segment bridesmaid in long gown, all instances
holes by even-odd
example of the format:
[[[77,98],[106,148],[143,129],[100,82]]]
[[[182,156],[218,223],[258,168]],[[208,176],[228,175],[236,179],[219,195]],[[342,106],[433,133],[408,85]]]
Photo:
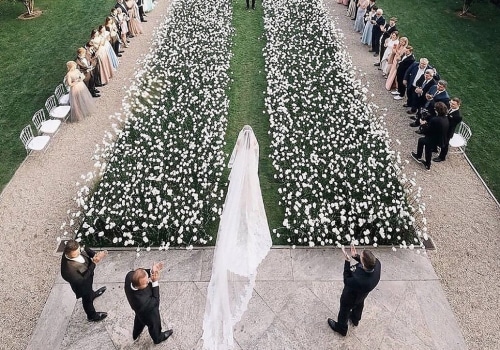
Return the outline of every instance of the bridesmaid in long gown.
[[[64,79],[70,87],[69,94],[70,105],[71,109],[69,121],[72,122],[76,122],[92,114],[95,109],[95,104],[91,94],[84,82],[85,75],[77,69],[77,63],[73,61],[67,61],[67,67],[68,71]]]
[[[142,26],[140,22],[139,10],[137,4],[134,0],[127,0],[125,3],[128,10],[128,14],[130,19],[129,24],[129,28],[128,28],[130,33],[135,36],[143,33]]]
[[[377,6],[373,6],[370,12],[367,16],[368,16],[368,20],[365,25],[363,32],[362,39],[361,37],[361,42],[366,45],[371,45],[372,37],[372,31],[373,25],[370,20],[372,19],[375,14],[377,9],[378,9]]]
[[[102,85],[108,84],[110,80],[113,76],[113,70],[112,63],[107,51],[104,46],[103,38],[99,34],[98,30],[94,29],[91,34],[91,38],[90,42],[92,45],[97,57],[99,69],[100,77],[100,81]]]
[[[387,75],[388,71],[387,69],[389,58],[395,48],[399,43],[399,31],[395,31],[391,33],[390,37],[386,39],[384,45],[386,49],[382,58],[380,62],[380,68],[381,68],[384,75],[385,76]]]
[[[369,4],[369,0],[359,0],[358,5],[356,18],[354,26],[354,29],[356,32],[363,33],[363,31],[365,24],[364,18],[366,13],[366,10]]]
[[[388,62],[388,67],[387,69],[389,73],[386,82],[385,86],[387,90],[391,91],[394,85],[397,89],[396,75],[399,62],[405,53],[408,46],[408,37],[401,37],[399,40],[399,44],[393,50],[394,56],[392,62]],[[390,63],[390,68],[389,66]]]
[[[100,25],[98,28],[100,36],[101,36],[103,44],[111,61],[113,69],[115,70],[118,68],[119,62],[118,58],[112,46],[110,40],[111,42],[110,32],[105,29],[107,28],[103,25]]]

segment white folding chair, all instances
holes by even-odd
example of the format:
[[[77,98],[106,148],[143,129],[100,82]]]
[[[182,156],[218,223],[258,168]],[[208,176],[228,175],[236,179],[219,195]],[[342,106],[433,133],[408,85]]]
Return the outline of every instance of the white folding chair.
[[[56,102],[56,99],[54,95],[51,95],[46,101],[45,106],[51,118],[62,120],[66,120],[69,116],[71,110],[70,106],[58,106]]]
[[[470,129],[468,125],[467,125],[463,122],[461,122],[458,127],[454,135],[450,140],[449,142],[449,146],[458,149],[454,151],[450,151],[450,153],[464,153],[468,142],[472,134]]]
[[[47,119],[43,109],[40,109],[33,115],[32,120],[37,130],[39,135],[42,134],[46,134],[55,135],[59,129],[61,124],[61,120],[53,119]]]
[[[68,105],[70,104],[69,99],[69,93],[66,93],[65,86],[64,88],[63,84],[59,84],[55,89],[54,94],[56,98],[59,105]]]
[[[20,135],[20,138],[23,143],[28,156],[33,151],[40,151],[44,150],[45,151],[48,144],[50,140],[50,136],[34,136],[32,130],[31,125],[27,125],[22,131]]]

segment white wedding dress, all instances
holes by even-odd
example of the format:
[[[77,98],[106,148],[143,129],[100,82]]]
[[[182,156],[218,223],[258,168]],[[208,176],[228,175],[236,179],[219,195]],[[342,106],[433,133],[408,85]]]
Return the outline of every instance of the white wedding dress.
[[[207,350],[221,350],[232,349],[234,344],[233,331],[234,326],[238,323],[246,310],[254,288],[257,268],[270,250],[272,243],[268,224],[263,203],[258,176],[258,167],[259,147],[251,126],[245,126],[240,133],[229,163],[231,169],[229,186],[220,222],[214,255],[211,279],[208,287],[206,307],[203,324],[203,347]]]

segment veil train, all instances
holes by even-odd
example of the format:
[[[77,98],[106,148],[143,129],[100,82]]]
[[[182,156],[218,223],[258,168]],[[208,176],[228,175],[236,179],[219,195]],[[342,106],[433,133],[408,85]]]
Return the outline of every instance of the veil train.
[[[259,145],[251,127],[246,124],[240,132],[229,162],[231,170],[229,178],[229,185],[220,222],[214,254],[211,279],[208,287],[205,313],[203,323],[203,347],[207,350],[227,350],[232,349],[234,344],[233,331],[234,326],[238,323],[246,310],[253,291],[258,266],[270,250],[272,243],[258,178],[258,167]]]

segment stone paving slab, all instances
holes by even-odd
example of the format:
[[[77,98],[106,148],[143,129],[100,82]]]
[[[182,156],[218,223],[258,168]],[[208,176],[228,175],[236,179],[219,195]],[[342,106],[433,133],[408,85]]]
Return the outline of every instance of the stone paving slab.
[[[344,338],[332,332],[325,321],[329,317],[336,318],[343,284],[342,278],[343,260],[340,249],[324,248],[301,249],[272,249],[260,267],[254,292],[247,311],[235,328],[235,350],[316,349],[466,349],[463,337],[430,262],[426,256],[409,250],[393,252],[389,249],[376,249],[375,253],[382,263],[382,280],[366,301],[363,317],[358,327],[350,327],[348,336]],[[143,252],[137,256],[135,251],[111,251],[108,256],[96,269],[94,289],[106,284],[108,291],[95,301],[96,310],[108,312],[108,319],[98,323],[87,322],[80,300],[76,301],[69,285],[59,277],[56,281],[27,349],[180,349],[202,349],[201,335],[207,288],[210,277],[213,248],[204,249]],[[134,314],[128,305],[123,289],[124,277],[129,270],[142,266],[147,267],[158,260],[165,260],[166,268],[160,282],[161,303],[160,310],[165,328],[174,328],[174,335],[163,344],[154,346],[146,330],[135,343],[131,337]]]

